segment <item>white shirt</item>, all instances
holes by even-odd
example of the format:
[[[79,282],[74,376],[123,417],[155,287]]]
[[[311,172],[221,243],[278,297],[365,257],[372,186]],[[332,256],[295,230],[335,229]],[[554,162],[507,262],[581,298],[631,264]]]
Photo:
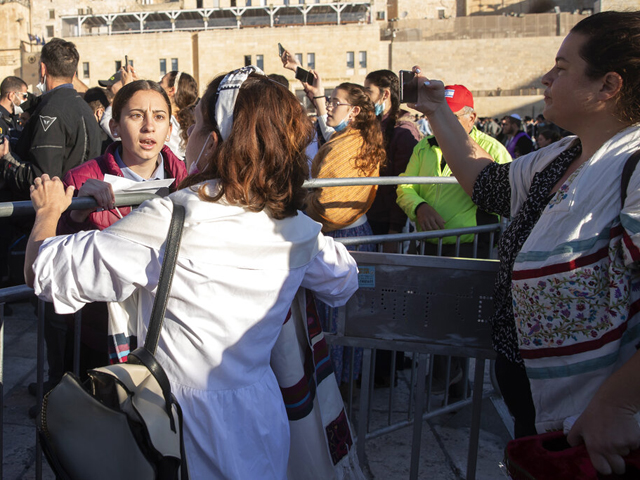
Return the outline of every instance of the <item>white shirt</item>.
[[[321,300],[333,306],[343,305],[357,288],[357,268],[345,247],[320,233],[321,225],[302,214],[276,221],[263,212],[255,213],[240,207],[201,201],[195,192],[187,189],[175,193],[170,197],[186,207],[185,227],[163,328],[156,356],[165,369],[184,414],[187,452],[192,478],[285,479],[289,448],[289,428],[280,390],[269,364],[271,351],[298,287],[309,288]],[[138,295],[138,340],[144,339],[156,289],[172,207],[170,199],[155,199],[145,203],[122,220],[103,231],[91,231],[45,240],[34,266],[36,295],[53,302],[58,313],[71,313],[91,301],[123,301],[134,293]]]

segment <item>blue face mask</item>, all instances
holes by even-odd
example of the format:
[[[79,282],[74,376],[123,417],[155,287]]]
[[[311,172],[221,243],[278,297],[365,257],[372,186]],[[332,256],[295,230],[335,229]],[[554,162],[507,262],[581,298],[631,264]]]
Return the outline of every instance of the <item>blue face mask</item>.
[[[337,126],[333,127],[336,132],[341,132],[344,130],[345,130],[349,123],[349,116],[347,115]]]
[[[386,104],[387,103],[383,101],[382,103],[376,104],[375,105],[375,115],[377,116],[381,115],[384,111]]]

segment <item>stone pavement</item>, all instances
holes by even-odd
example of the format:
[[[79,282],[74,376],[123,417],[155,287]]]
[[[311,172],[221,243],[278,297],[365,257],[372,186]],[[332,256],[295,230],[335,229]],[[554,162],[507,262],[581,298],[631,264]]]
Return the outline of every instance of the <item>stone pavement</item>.
[[[4,317],[4,366],[3,370],[4,406],[4,434],[3,480],[35,480],[35,432],[34,421],[28,417],[28,408],[35,404],[35,399],[27,393],[28,383],[36,381],[36,319],[33,306],[27,302],[10,304],[12,314]],[[422,433],[419,478],[433,480],[456,480],[465,478],[471,409],[470,404],[453,413],[444,414],[424,422]],[[412,434],[412,427],[406,427],[367,441],[363,470],[370,480],[405,480],[409,478]],[[506,478],[499,467],[505,445],[509,438],[508,433],[490,400],[486,399],[483,403],[480,443],[476,479],[481,480],[493,480]],[[392,422],[406,419],[409,400],[410,369],[400,373],[394,399]],[[371,427],[386,426],[388,414],[388,389],[375,389],[372,404]],[[43,479],[53,480],[54,477],[43,458]],[[485,391],[491,391],[488,373],[485,377]],[[431,405],[436,406],[443,397],[433,397]]]

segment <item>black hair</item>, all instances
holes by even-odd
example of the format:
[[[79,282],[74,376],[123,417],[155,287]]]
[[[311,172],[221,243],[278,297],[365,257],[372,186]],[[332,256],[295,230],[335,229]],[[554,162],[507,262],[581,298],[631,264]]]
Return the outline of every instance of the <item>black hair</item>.
[[[390,93],[391,108],[389,114],[386,128],[384,132],[383,131],[385,148],[387,149],[393,137],[393,133],[400,111],[400,97],[399,78],[393,71],[383,69],[371,72],[367,75],[366,79],[380,89],[389,89]]]
[[[43,46],[41,53],[40,61],[46,66],[47,74],[56,78],[72,79],[76,73],[79,60],[79,54],[74,44],[59,38],[53,38]]]

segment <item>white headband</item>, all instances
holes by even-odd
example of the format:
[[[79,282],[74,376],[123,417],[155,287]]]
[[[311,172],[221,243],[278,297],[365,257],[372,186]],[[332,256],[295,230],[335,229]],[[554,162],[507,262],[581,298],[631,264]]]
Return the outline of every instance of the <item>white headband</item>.
[[[241,86],[251,73],[264,74],[262,70],[254,66],[247,66],[236,70],[226,75],[221,82],[217,90],[218,97],[215,108],[215,118],[222,140],[227,139],[231,131],[233,120],[233,112],[238,93]]]
[[[177,92],[180,79],[182,72],[178,71],[174,80],[174,87],[176,91]]]

